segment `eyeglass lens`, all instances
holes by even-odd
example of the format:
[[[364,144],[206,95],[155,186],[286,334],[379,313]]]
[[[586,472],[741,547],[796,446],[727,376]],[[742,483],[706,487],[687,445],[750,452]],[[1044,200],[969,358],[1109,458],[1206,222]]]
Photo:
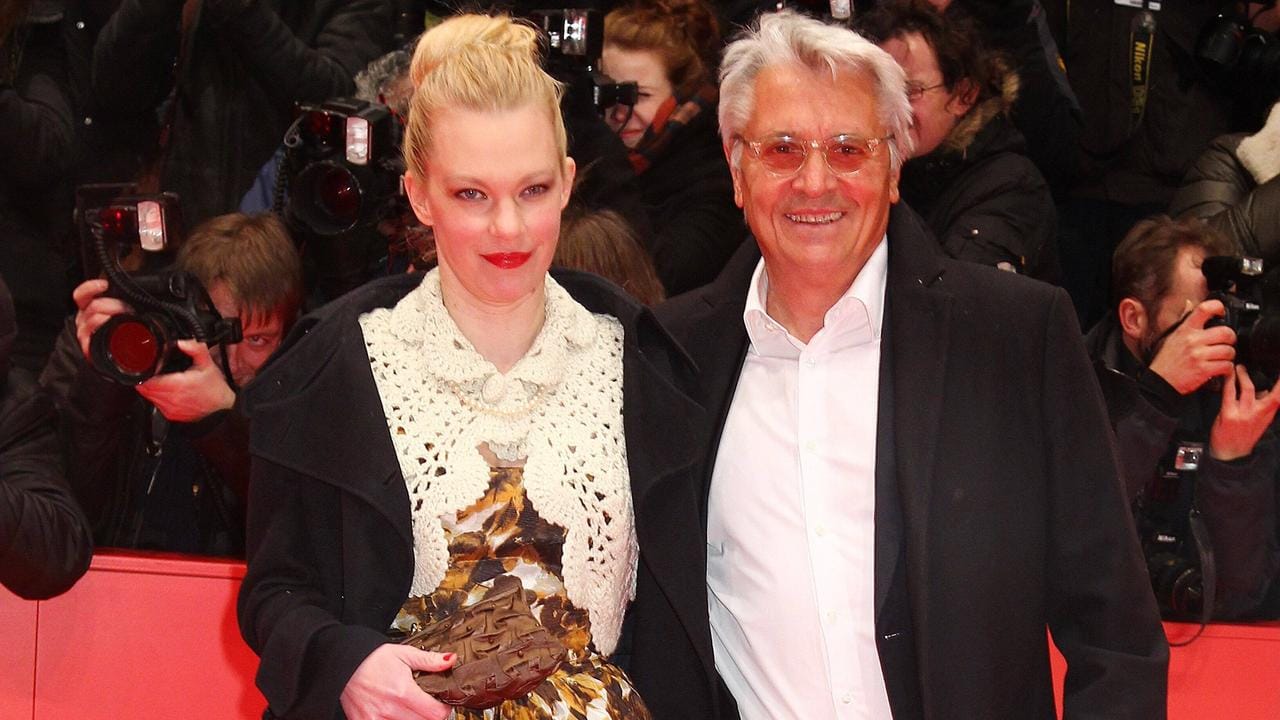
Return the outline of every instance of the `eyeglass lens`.
[[[758,155],[763,164],[768,168],[777,172],[790,173],[801,169],[810,148],[810,142],[783,136],[760,141]],[[821,142],[820,146],[829,169],[838,174],[852,173],[860,169],[870,155],[870,142],[850,136],[837,136]]]

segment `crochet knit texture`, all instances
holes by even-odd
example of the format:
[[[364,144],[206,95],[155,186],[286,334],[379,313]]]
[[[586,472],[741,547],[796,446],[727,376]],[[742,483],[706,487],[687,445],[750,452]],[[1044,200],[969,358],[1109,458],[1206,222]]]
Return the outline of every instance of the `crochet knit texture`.
[[[434,270],[393,308],[379,308],[360,317],[367,353],[410,500],[416,560],[410,595],[426,595],[436,590],[448,567],[448,545],[441,517],[466,508],[481,498],[488,487],[490,466],[478,449],[485,445],[502,460],[525,459],[523,474],[526,495],[542,517],[567,531],[562,556],[564,585],[572,603],[588,611],[596,650],[608,656],[615,648],[627,602],[634,597],[637,551],[622,415],[623,327],[614,317],[589,313],[549,276],[546,281],[546,321],[528,352],[504,375],[476,351],[444,308],[438,271]]]

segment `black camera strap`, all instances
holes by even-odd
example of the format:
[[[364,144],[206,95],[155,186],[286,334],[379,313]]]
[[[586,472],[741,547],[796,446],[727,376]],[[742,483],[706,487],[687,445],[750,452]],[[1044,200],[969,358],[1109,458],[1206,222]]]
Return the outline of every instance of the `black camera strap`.
[[[1200,564],[1202,589],[1202,606],[1200,616],[1200,627],[1189,639],[1169,642],[1172,647],[1187,646],[1201,636],[1212,618],[1215,609],[1216,589],[1216,563],[1208,528],[1199,510],[1194,504],[1187,517]]]
[[[1130,103],[1130,133],[1136,131],[1143,121],[1149,92],[1150,77],[1156,28],[1156,18],[1150,7],[1150,0],[1144,0],[1142,9],[1134,15],[1131,24],[1129,49]]]

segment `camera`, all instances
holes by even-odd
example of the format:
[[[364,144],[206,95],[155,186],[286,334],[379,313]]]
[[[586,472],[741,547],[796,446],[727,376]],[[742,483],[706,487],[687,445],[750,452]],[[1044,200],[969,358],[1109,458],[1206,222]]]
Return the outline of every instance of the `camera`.
[[[402,180],[405,169],[401,153],[403,128],[387,106],[355,99],[336,98],[318,105],[300,104],[296,107],[297,118],[285,136],[285,155],[276,186],[275,208],[305,251],[303,255],[311,285],[318,285],[324,300],[333,299],[385,270],[388,259],[388,240],[378,232],[378,222],[399,216],[408,206]]]
[[[1251,18],[1229,12],[1218,15],[1206,23],[1200,32],[1196,45],[1195,54],[1201,65],[1214,81],[1228,85],[1267,105],[1280,96],[1280,42],[1274,34],[1253,26]]]
[[[1233,256],[1215,256],[1204,259],[1202,267],[1211,298],[1220,300],[1226,309],[1225,316],[1211,320],[1210,325],[1226,325],[1236,332],[1236,361],[1273,379],[1280,370],[1280,279],[1274,271],[1264,274],[1262,259]]]
[[[241,341],[239,318],[222,318],[200,281],[189,273],[169,270],[128,274],[121,262],[142,270],[153,268],[157,258],[169,256],[178,226],[178,196],[168,193],[157,195],[117,197],[105,205],[79,205],[77,209],[82,237],[87,239],[85,268],[100,268],[110,283],[106,295],[127,302],[133,310],[113,316],[94,332],[90,340],[90,359],[94,367],[119,384],[136,385],[158,374],[181,371],[190,366],[190,358],[175,345],[179,339],[197,339],[213,347]],[[92,188],[77,192],[82,204],[95,194]]]
[[[288,173],[288,201],[285,207],[285,215],[289,223],[317,236],[333,237],[370,222],[387,199],[403,194],[401,183],[404,168],[400,153],[400,128],[387,107],[353,99],[331,99],[320,105],[300,104],[297,108],[298,120],[284,140],[291,165],[297,172]]]
[[[1134,506],[1135,520],[1154,595],[1163,617],[1192,620],[1200,614],[1204,606],[1204,588],[1199,552],[1191,531],[1190,515],[1196,475],[1204,452],[1203,443],[1181,442],[1159,465],[1156,476],[1144,489]]]
[[[592,112],[601,116],[611,107],[617,105],[634,106],[638,99],[638,87],[636,83],[617,83],[598,69],[604,43],[604,26],[599,10],[587,8],[575,9],[543,9],[530,11],[528,19],[542,32],[544,61],[547,72],[566,86],[563,104],[567,112],[575,113]]]

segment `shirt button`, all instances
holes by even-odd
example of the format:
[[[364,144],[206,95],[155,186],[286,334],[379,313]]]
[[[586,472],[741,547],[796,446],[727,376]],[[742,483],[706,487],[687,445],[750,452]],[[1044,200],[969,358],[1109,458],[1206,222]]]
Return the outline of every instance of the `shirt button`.
[[[838,614],[835,610],[831,610],[826,613],[827,622],[831,623],[835,623],[838,618]]]
[[[816,359],[812,358],[806,358],[805,365],[811,368],[816,366]]]
[[[816,444],[814,441],[810,440],[805,442],[804,446],[804,450],[811,453],[816,450]]]
[[[85,27],[85,23],[82,21],[77,21],[75,24],[75,28],[78,30],[83,30]]]
[[[824,537],[826,533],[825,526],[820,524],[815,527],[815,534],[819,537]]]
[[[87,116],[83,118],[83,124],[86,126],[91,126],[94,122],[92,117]]]
[[[852,698],[851,694],[847,693],[842,696],[841,700],[845,704],[849,704],[852,702]]]

